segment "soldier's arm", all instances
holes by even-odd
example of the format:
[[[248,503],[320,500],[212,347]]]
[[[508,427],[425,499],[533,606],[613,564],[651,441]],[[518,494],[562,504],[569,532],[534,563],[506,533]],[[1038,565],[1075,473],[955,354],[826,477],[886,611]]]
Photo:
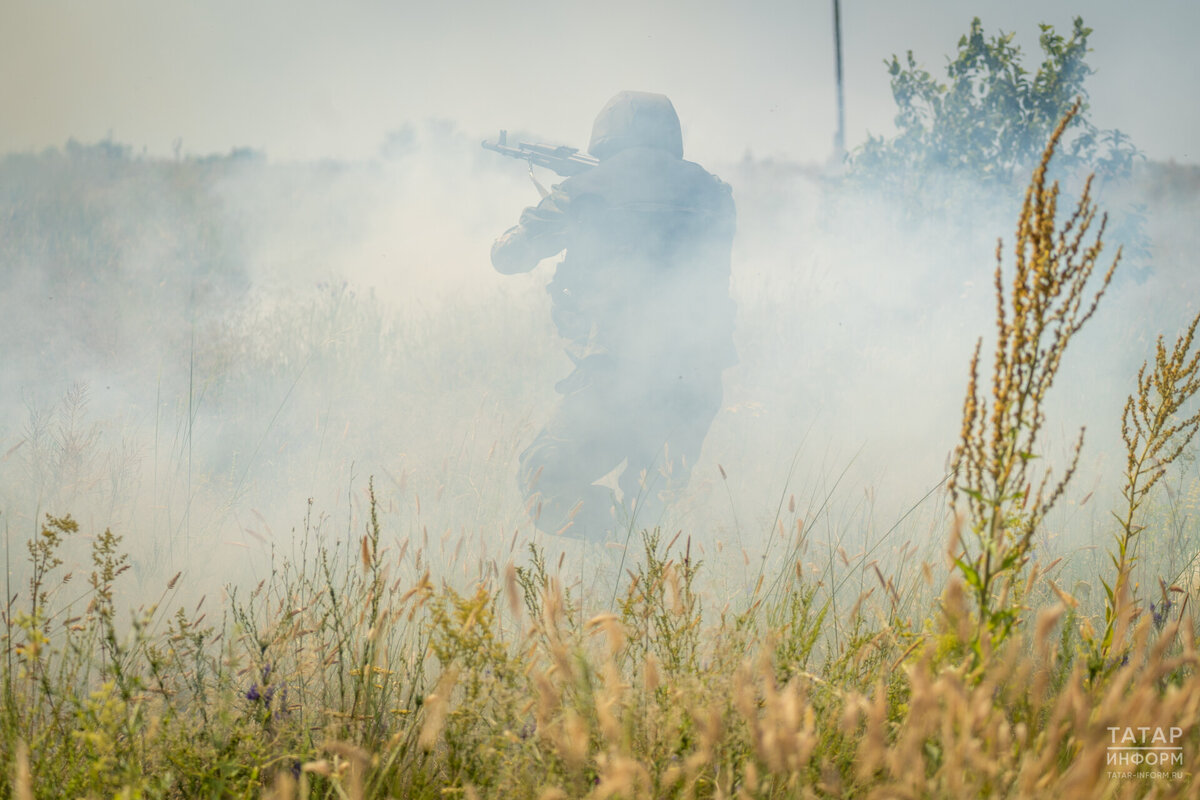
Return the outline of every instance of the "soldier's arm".
[[[491,250],[492,263],[496,270],[504,274],[512,274],[531,271],[542,259],[555,255],[566,247],[567,232],[566,195],[557,187],[538,206],[525,209],[518,224],[507,231],[496,240]]]

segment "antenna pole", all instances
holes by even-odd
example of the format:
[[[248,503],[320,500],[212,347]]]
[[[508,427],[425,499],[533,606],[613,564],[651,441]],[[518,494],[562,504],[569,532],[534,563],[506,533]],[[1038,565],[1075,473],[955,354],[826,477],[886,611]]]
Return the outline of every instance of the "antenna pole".
[[[845,155],[845,122],[842,49],[840,14],[840,0],[833,0],[833,10],[835,53],[836,87],[837,105],[837,126],[834,144],[834,158],[840,161]]]

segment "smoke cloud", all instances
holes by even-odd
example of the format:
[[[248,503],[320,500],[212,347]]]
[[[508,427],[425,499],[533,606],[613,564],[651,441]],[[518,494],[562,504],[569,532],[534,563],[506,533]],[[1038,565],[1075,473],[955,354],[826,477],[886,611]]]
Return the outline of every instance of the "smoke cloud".
[[[371,477],[386,531],[421,548],[425,562],[468,573],[535,540],[574,557],[592,546],[537,534],[516,481],[518,455],[545,422],[557,398],[552,387],[572,369],[552,324],[545,286],[554,272],[552,259],[524,276],[498,276],[487,262],[491,240],[537,199],[522,166],[480,150],[477,137],[440,121],[399,130],[368,161],[276,163],[253,151],[208,158],[157,159],[107,141],[8,157],[0,163],[5,271],[0,465],[4,521],[14,542],[32,533],[38,513],[74,513],[93,534],[109,526],[128,537],[140,581],[148,583],[183,568],[196,588],[260,577],[306,524],[341,540],[362,535]],[[991,336],[995,240],[1011,236],[1012,209],[958,223],[909,219],[874,196],[837,191],[822,168],[745,160],[708,166],[732,185],[740,214],[731,279],[739,363],[724,373],[724,399],[686,492],[662,520],[669,535],[681,530],[739,581],[753,580],[757,559],[780,551],[798,517],[831,547],[867,549],[903,521],[889,543],[938,551],[946,516],[938,486],[957,435],[968,356],[976,338]],[[1153,247],[1149,277],[1118,279],[1069,356],[1050,406],[1046,461],[1061,471],[1078,427],[1088,426],[1084,463],[1071,502],[1112,487],[1120,471],[1118,417],[1134,373],[1160,331],[1172,336],[1194,312],[1195,282],[1186,259],[1195,250],[1196,174],[1193,168],[1148,164],[1112,203],[1142,202]],[[1094,505],[1073,507],[1064,524],[1085,541],[1096,535]]]
[[[181,9],[130,4],[74,10],[69,25],[57,4],[14,4],[0,28],[0,107],[17,109],[0,135],[0,358],[0,515],[13,544],[30,536],[41,513],[74,513],[93,534],[108,526],[125,535],[143,584],[185,568],[195,588],[260,578],[306,525],[343,541],[362,535],[370,478],[386,530],[461,575],[537,541],[572,558],[619,558],[620,549],[556,541],[536,532],[517,481],[518,457],[550,415],[571,365],[550,316],[551,258],[525,276],[499,276],[487,261],[492,240],[538,199],[523,167],[478,147],[500,127],[532,129],[525,138],[580,146],[597,108],[618,87],[664,91],[682,113],[685,154],[730,184],[739,211],[731,278],[738,363],[723,373],[723,401],[686,489],[661,520],[669,536],[680,530],[742,587],[803,528],[831,551],[911,546],[940,552],[946,516],[940,483],[957,436],[969,354],[979,336],[990,350],[996,239],[1008,258],[1018,198],[989,201],[947,217],[918,218],[868,190],[841,189],[827,160],[832,133],[831,47],[825,17],[796,4],[763,4],[765,24],[665,10],[578,17],[561,4],[532,4],[539,29],[497,4],[461,9],[350,10],[304,14],[276,4]],[[1061,471],[1079,427],[1087,426],[1083,468],[1052,535],[1095,549],[1120,467],[1119,410],[1159,332],[1171,337],[1194,314],[1197,168],[1153,159],[1099,200],[1106,211],[1141,214],[1151,251],[1140,265],[1126,265],[1069,355],[1050,402],[1045,462]],[[1108,3],[1095,9],[1093,115],[1125,131],[1155,159],[1195,157],[1189,126],[1158,115],[1166,104],[1127,84],[1148,62],[1162,81],[1194,71],[1187,3],[1164,7],[1176,25]],[[886,133],[894,109],[878,59],[892,52],[942,53],[969,20],[935,7],[845,8],[849,130]],[[1032,4],[1012,3],[984,18],[989,28],[1031,30]],[[582,66],[589,51],[626,54],[607,71]],[[137,31],[118,10],[141,14]]]

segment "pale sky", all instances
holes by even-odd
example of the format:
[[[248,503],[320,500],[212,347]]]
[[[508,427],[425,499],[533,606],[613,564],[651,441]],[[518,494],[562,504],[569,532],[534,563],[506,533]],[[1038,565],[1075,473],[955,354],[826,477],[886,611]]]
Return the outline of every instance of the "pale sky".
[[[584,146],[595,114],[611,95],[623,88],[662,92],[671,96],[683,120],[688,158],[729,162],[745,153],[802,161],[824,160],[831,151],[835,123],[831,0],[649,1],[450,0],[420,2],[369,0],[0,0],[0,153],[62,145],[71,136],[87,143],[107,137],[164,156],[180,138],[184,154],[210,154],[245,146],[264,150],[272,160],[370,157],[392,129],[433,118],[452,119],[466,132],[483,136],[501,127],[534,131],[550,140]],[[1200,1],[1176,0],[1065,2],[1061,0],[842,0],[848,145],[890,130],[893,110],[883,58],[910,49],[937,75],[976,14],[990,33],[1015,30],[1030,68],[1037,64],[1037,23],[1044,21],[1067,33],[1076,14],[1092,28],[1092,120],[1102,128],[1121,128],[1150,158],[1200,163]]]

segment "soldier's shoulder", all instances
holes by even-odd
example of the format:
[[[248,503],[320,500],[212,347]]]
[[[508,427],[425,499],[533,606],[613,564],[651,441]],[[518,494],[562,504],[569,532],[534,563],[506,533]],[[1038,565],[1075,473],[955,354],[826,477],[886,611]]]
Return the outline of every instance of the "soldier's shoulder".
[[[602,161],[596,168],[567,180],[563,185],[568,195],[598,194],[606,196],[643,195],[647,194],[689,198],[687,204],[713,207],[732,206],[732,187],[696,162],[681,159],[663,151],[646,148],[630,148]]]
[[[706,179],[714,183],[723,186],[728,186],[728,184],[721,180],[715,173],[711,172],[698,162],[685,160],[679,161],[683,169],[700,179]]]
[[[715,203],[733,205],[733,187],[728,183],[696,162],[684,161],[690,175],[690,182],[694,185],[696,193],[703,193],[709,195]]]

